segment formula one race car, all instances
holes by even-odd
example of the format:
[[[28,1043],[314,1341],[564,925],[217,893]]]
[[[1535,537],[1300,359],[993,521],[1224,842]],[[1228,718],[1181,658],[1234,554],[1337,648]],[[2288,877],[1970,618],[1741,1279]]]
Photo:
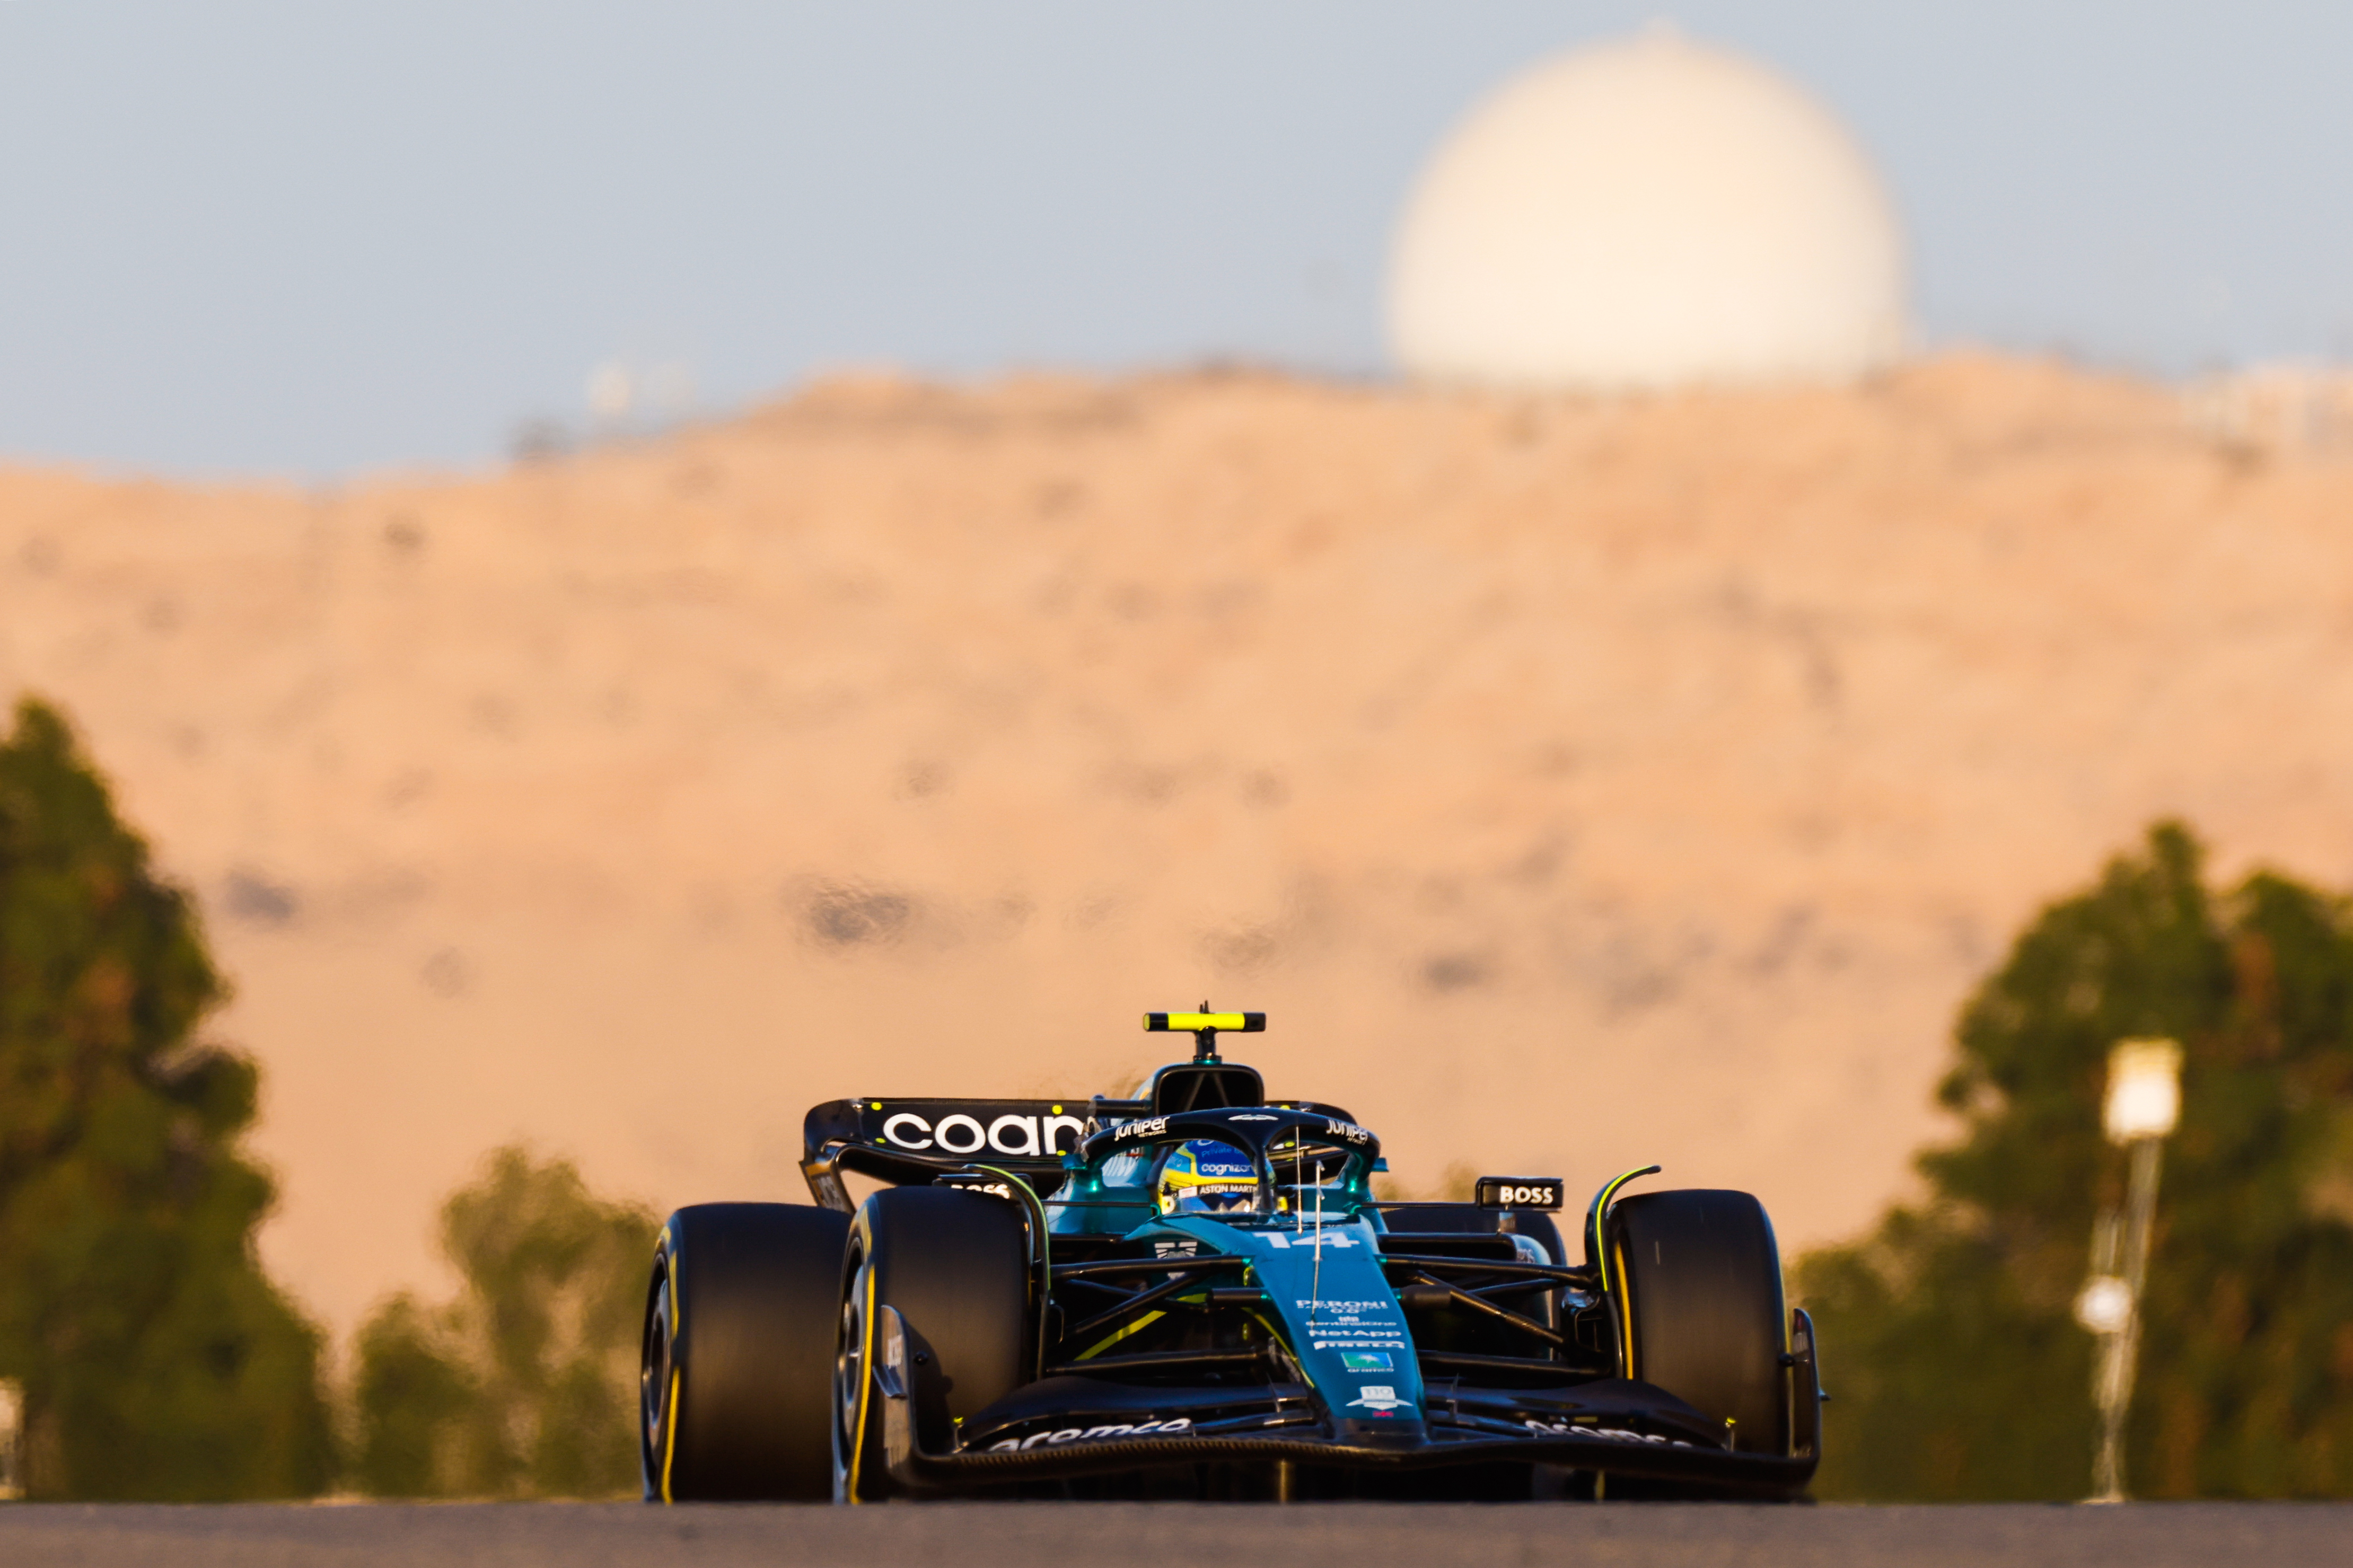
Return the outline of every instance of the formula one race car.
[[[818,1105],[806,1118],[804,1171],[818,1205],[722,1203],[681,1208],[664,1226],[655,1255],[643,1344],[640,1455],[649,1500],[997,1497],[1288,1499],[1800,1495],[1818,1463],[1820,1402],[1810,1321],[1786,1307],[1775,1237],[1762,1206],[1747,1194],[1698,1189],[1620,1195],[1638,1170],[1604,1184],[1585,1214],[1581,1262],[1569,1262],[1553,1218],[1564,1189],[1555,1178],[1482,1177],[1473,1203],[1379,1203],[1368,1184],[1384,1164],[1377,1137],[1335,1105],[1269,1098],[1258,1072],[1218,1055],[1219,1032],[1260,1030],[1262,1014],[1147,1014],[1146,1028],[1195,1034],[1193,1059],[1159,1069],[1143,1100],[1001,1101],[864,1098]],[[889,1184],[853,1205],[845,1172]]]

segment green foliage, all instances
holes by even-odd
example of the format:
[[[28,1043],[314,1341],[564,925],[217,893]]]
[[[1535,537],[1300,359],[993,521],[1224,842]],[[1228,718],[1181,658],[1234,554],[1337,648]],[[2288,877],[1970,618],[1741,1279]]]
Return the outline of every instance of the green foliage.
[[[1449,1163],[1427,1190],[1409,1184],[1388,1173],[1374,1176],[1371,1186],[1377,1200],[1383,1202],[1405,1202],[1413,1201],[1469,1203],[1475,1197],[1478,1172],[1474,1166],[1460,1161]]]
[[[534,1163],[525,1150],[511,1146],[491,1154],[481,1175],[445,1202],[441,1245],[465,1281],[458,1300],[431,1310],[404,1292],[373,1312],[358,1338],[356,1484],[376,1496],[595,1497],[631,1492],[638,1481],[635,1416],[637,1352],[656,1218],[647,1208],[596,1198],[569,1162]]]
[[[1962,1013],[1957,1059],[1938,1097],[1966,1122],[1963,1140],[1919,1160],[1934,1196],[1923,1208],[1894,1210],[1862,1243],[1811,1254],[1799,1268],[1799,1292],[1820,1322],[1831,1405],[1821,1495],[1890,1500],[2080,1498],[2090,1489],[2092,1337],[2073,1321],[2072,1299],[2085,1279],[2095,1210],[2120,1198],[2126,1163],[2099,1130],[2107,1050],[2122,1037],[2170,1036],[2185,1047],[2182,1122],[2167,1148],[2127,1455],[2130,1490],[2151,1497],[2318,1497],[2353,1494],[2353,923],[2346,903],[2267,872],[2219,897],[2203,885],[2199,847],[2179,826],[2159,825],[2139,855],[2113,861],[2094,889],[2045,910]]]
[[[332,1469],[332,1434],[317,1385],[318,1337],[259,1270],[252,1232],[274,1198],[269,1180],[238,1156],[235,1141],[254,1115],[259,1075],[249,1062],[191,1036],[224,993],[185,895],[153,876],[145,845],[116,818],[106,787],[54,710],[26,701],[0,749],[0,1373],[24,1383],[26,1489],[37,1498],[189,1500],[303,1496],[320,1491]]]

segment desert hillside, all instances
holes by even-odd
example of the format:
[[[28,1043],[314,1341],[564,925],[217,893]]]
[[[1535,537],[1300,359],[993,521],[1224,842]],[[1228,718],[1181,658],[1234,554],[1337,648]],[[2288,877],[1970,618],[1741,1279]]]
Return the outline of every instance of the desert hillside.
[[[268,1258],[328,1321],[345,1325],[381,1290],[429,1278],[431,1208],[489,1145],[520,1135],[579,1156],[595,1183],[657,1203],[795,1195],[800,1111],[845,1092],[1090,1092],[1163,1058],[1136,1015],[1203,999],[1272,1015],[1250,1050],[1279,1091],[1339,1100],[1383,1133],[1409,1185],[1454,1160],[1590,1184],[1654,1160],[1677,1182],[1755,1187],[1798,1246],[1852,1229],[1905,1183],[1954,1009],[2021,920],[2162,813],[2192,819],[2232,867],[2270,858],[2327,881],[2353,882],[2353,464],[2218,446],[2161,389],[2022,362],[1955,356],[1853,390],[1611,402],[1458,397],[1235,374],[941,386],[839,380],[725,425],[481,478],[389,479],[328,492],[182,488],[21,468],[0,472],[0,694],[36,690],[68,707],[171,872],[198,890],[238,999],[216,1025],[267,1067],[260,1151],[284,1179]]]

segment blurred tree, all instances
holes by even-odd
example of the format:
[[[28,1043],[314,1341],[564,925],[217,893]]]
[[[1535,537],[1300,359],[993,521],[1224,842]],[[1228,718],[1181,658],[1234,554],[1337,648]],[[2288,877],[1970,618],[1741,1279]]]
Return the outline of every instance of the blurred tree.
[[[2315,1497],[2353,1494],[2353,927],[2346,902],[2264,872],[2220,898],[2202,884],[2200,848],[2182,827],[2155,827],[2140,854],[2114,860],[2092,889],[2046,909],[1960,1016],[1957,1062],[1939,1088],[1940,1102],[1965,1120],[1965,1139],[1919,1159],[1932,1195],[1923,1206],[1894,1209],[1862,1243],[1811,1254],[1798,1268],[1799,1294],[1819,1318],[1831,1405],[1821,1495],[1883,1500],[2081,1498],[2090,1490],[2092,1337],[2073,1321],[2073,1299],[2086,1277],[2095,1209],[2121,1194],[2126,1162],[2100,1131],[2106,1053],[2118,1037],[2164,1035],[2184,1045],[2183,1119],[2167,1151],[2127,1455],[2130,1490],[2149,1497]]]
[[[1394,1175],[1386,1173],[1375,1176],[1371,1186],[1379,1202],[1431,1202],[1469,1203],[1475,1198],[1478,1173],[1474,1165],[1456,1161],[1444,1167],[1434,1183],[1426,1189],[1404,1183]]]
[[[448,1198],[442,1210],[441,1246],[465,1280],[457,1300],[433,1310],[404,1292],[372,1313],[358,1339],[356,1480],[361,1489],[379,1496],[595,1497],[631,1492],[638,1482],[635,1412],[638,1345],[657,1218],[644,1207],[597,1199],[568,1161],[535,1163],[524,1149],[509,1146],[491,1154],[480,1177]]]
[[[273,1200],[271,1183],[237,1152],[236,1139],[254,1116],[258,1075],[249,1062],[191,1036],[224,994],[186,896],[152,875],[145,845],[117,819],[105,786],[55,710],[26,700],[0,748],[0,1374],[22,1380],[26,1405],[25,1477],[29,1496],[54,1498],[191,1500],[301,1496],[322,1490],[334,1466],[330,1423],[317,1386],[319,1337],[261,1273],[252,1231]]]

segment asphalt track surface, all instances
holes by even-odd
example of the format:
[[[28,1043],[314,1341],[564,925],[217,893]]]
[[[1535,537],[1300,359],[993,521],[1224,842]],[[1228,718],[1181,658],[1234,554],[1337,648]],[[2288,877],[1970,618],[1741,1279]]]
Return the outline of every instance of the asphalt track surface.
[[[296,1506],[0,1505],[0,1563],[52,1568],[409,1568],[419,1563],[470,1568],[660,1568],[754,1564],[769,1568],[1047,1568],[1087,1560],[1148,1564],[1273,1564],[1284,1568],[1504,1568],[1555,1563],[1589,1568],[1788,1568],[1882,1563],[1915,1568],[2065,1565],[2069,1568],[2252,1568],[2270,1564],[2353,1564],[2353,1504],[2147,1504],[2119,1506],[1783,1507],[1728,1504],[1250,1505],[1008,1503],[903,1505],[867,1508],[515,1504]]]

